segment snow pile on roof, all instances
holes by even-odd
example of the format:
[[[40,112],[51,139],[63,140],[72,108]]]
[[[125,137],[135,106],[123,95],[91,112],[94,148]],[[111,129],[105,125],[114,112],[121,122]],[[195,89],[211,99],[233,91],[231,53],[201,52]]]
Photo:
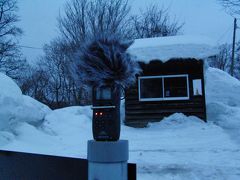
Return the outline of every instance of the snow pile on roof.
[[[216,45],[213,41],[208,38],[201,36],[195,37],[197,36],[191,36],[183,35],[181,36],[173,36],[153,38],[136,39],[132,45],[128,50],[129,53],[134,56],[137,61],[141,61],[147,63],[148,63],[152,60],[158,59],[165,62],[173,58],[187,58],[204,59],[217,54],[218,51]]]
[[[10,129],[19,122],[27,122],[36,123],[44,119],[45,114],[49,112],[50,110],[48,107],[30,97],[22,95],[22,93],[20,89],[12,79],[5,75],[1,73],[0,74],[0,130],[5,130]]]

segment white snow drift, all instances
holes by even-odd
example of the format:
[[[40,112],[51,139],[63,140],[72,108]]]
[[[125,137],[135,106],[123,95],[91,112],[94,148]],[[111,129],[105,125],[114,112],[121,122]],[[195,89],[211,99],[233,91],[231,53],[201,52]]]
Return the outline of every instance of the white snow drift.
[[[12,79],[1,73],[0,74],[0,130],[7,130],[11,129],[20,122],[25,122],[38,123],[38,122],[43,120],[45,115],[51,110],[46,106],[30,97],[22,95],[22,93],[20,89]]]

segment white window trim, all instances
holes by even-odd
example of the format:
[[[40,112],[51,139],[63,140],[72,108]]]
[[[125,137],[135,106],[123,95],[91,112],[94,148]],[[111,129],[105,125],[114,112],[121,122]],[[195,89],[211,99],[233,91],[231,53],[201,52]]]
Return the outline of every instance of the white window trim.
[[[154,76],[144,76],[138,77],[138,89],[139,101],[145,102],[148,101],[163,101],[180,100],[189,100],[190,98],[189,91],[190,93],[189,86],[189,78],[188,74],[182,74],[178,75],[170,75]],[[164,78],[168,78],[169,77],[186,77],[187,79],[187,96],[185,97],[164,97]],[[163,97],[164,98],[141,98],[141,92],[140,81],[143,79],[154,79],[157,78],[162,78]]]

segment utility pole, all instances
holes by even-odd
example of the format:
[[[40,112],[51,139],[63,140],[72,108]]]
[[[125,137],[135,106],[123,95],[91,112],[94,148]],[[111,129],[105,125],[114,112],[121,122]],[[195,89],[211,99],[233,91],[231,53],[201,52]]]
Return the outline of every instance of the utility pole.
[[[234,74],[234,65],[235,53],[235,49],[236,35],[237,24],[237,20],[238,19],[234,18],[234,25],[233,36],[232,51],[232,58],[230,72],[232,77]]]

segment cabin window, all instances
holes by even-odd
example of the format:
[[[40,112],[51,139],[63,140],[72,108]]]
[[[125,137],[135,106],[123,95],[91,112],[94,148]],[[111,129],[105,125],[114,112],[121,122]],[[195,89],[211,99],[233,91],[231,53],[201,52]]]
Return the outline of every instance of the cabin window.
[[[139,87],[139,100],[142,101],[155,101],[176,100],[188,100],[189,98],[189,90],[188,75],[167,75],[165,76],[149,76],[139,77],[138,81]]]
[[[140,90],[141,96],[141,98],[147,99],[150,98],[163,98],[163,86],[162,82],[163,78],[147,78],[145,79],[141,79],[140,82],[141,92]]]

